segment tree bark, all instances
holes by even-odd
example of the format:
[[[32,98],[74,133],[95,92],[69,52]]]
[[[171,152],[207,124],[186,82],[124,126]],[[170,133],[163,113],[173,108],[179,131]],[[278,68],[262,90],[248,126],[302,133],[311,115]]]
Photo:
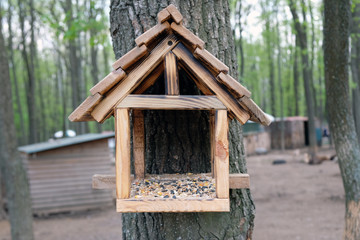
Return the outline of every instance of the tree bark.
[[[360,239],[360,162],[360,148],[357,136],[350,102],[349,89],[349,80],[348,71],[349,55],[348,51],[349,47],[349,35],[350,5],[350,1],[328,0],[324,2],[324,55],[326,92],[331,134],[334,140],[345,191],[346,205],[345,228],[343,238],[345,240],[351,240]]]
[[[295,107],[295,116],[299,116],[299,80],[298,61],[298,50],[299,52],[297,45],[298,47],[298,38],[299,37],[295,36],[296,40],[295,41],[294,60],[293,70],[294,84],[294,89]]]
[[[314,103],[312,91],[312,75],[310,71],[308,47],[307,46],[307,36],[305,26],[301,24],[296,10],[296,6],[294,0],[290,0],[289,3],[290,10],[293,17],[294,25],[296,32],[296,36],[298,39],[299,46],[301,51],[301,55],[304,85],[306,101],[307,108],[308,122],[309,149],[310,156],[314,157],[317,148],[316,145],[316,139],[315,118]]]
[[[210,141],[203,141],[209,137],[208,113],[199,111],[145,111],[145,122],[146,168],[148,173],[158,173],[210,172]],[[251,239],[254,217],[254,206],[249,190],[231,190],[231,213],[143,213],[123,214],[123,239],[231,239]],[[230,26],[228,1],[223,1],[173,1],[184,16],[184,25],[201,38],[207,43],[206,48],[230,67],[232,75],[236,77],[237,71],[235,51]],[[111,3],[110,21],[114,52],[117,58],[123,55],[134,46],[134,39],[157,23],[156,14],[171,2],[163,0],[151,1],[124,1],[116,0]],[[233,120],[230,125],[230,166],[231,172],[246,172],[241,126]],[[186,77],[184,73],[180,70],[180,91],[189,94],[195,94],[194,85]],[[161,78],[148,92],[157,93],[163,91],[163,83]]]
[[[1,83],[0,93],[0,168],[6,182],[6,191],[10,222],[11,226],[11,233],[12,239],[24,239],[29,240],[33,239],[32,218],[32,214],[30,196],[26,173],[23,167],[23,163],[17,148],[12,102],[11,83],[9,73],[8,62],[4,40],[2,33],[2,26],[0,23],[0,85]],[[1,20],[1,10],[0,8],[0,22]]]

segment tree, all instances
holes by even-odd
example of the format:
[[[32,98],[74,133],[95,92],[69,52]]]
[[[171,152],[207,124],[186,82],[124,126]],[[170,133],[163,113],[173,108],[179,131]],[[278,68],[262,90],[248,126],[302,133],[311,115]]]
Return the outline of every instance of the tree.
[[[231,213],[131,213],[123,214],[123,239],[227,239],[251,239],[254,216],[254,207],[249,190],[231,190]],[[210,144],[202,141],[199,136],[209,137],[208,115],[204,112],[198,111],[145,111],[145,125],[153,127],[145,129],[146,153],[146,164],[148,173],[166,173],[203,172],[210,171]],[[237,76],[237,71],[235,51],[230,25],[228,0],[218,1],[177,1],[176,5],[184,17],[184,24],[207,43],[206,48],[230,67],[232,76]],[[110,18],[114,52],[118,58],[134,47],[134,38],[153,26],[157,23],[156,13],[168,5],[168,1],[161,0],[155,1],[112,1],[111,6]],[[231,172],[246,172],[241,126],[233,120],[230,125],[230,166]],[[180,72],[180,89],[188,94],[193,94],[197,92],[192,82],[187,80],[184,72]],[[162,80],[157,82],[148,92],[159,94]]]
[[[299,45],[301,55],[303,75],[305,93],[307,110],[308,121],[308,125],[309,147],[310,147],[309,152],[312,159],[315,156],[316,150],[316,139],[315,120],[314,101],[312,91],[312,77],[311,68],[309,62],[309,56],[307,44],[307,36],[306,29],[305,25],[300,23],[300,19],[299,18],[294,0],[289,0],[289,5],[291,13],[293,17],[294,27],[296,31],[296,37],[298,41],[297,42]]]
[[[350,28],[349,24],[350,16],[350,1],[326,0],[324,4],[324,51],[325,79],[327,102],[330,124],[330,130],[334,141],[337,154],[345,191],[346,206],[344,240],[353,240],[360,239],[360,162],[360,148],[356,132],[349,94],[349,80],[348,71],[349,55],[348,51],[349,47],[349,32]]]
[[[31,204],[28,184],[25,170],[24,170],[21,157],[17,149],[16,135],[13,114],[11,85],[9,73],[9,63],[7,57],[6,50],[2,33],[2,24],[0,24],[0,83],[1,85],[0,92],[0,164],[1,174],[5,180],[6,184],[6,193],[9,212],[9,216],[11,227],[11,231],[12,239],[24,239],[29,240],[33,239],[32,216]],[[0,7],[0,23],[1,21],[1,14],[2,12]]]

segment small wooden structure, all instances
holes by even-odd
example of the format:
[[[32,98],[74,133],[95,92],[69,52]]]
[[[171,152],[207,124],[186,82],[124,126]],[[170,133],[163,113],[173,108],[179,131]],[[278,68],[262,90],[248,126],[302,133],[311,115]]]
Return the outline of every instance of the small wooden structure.
[[[72,121],[89,121],[94,120],[102,122],[111,116],[115,115],[116,155],[116,177],[96,175],[93,180],[94,188],[112,188],[116,182],[117,206],[117,212],[179,212],[230,211],[229,188],[249,187],[249,176],[245,174],[229,174],[228,118],[236,118],[242,125],[249,119],[267,125],[271,122],[267,117],[250,98],[250,92],[228,74],[229,68],[204,48],[205,43],[182,25],[182,15],[173,4],[158,13],[158,24],[144,33],[135,40],[137,46],[114,63],[112,72],[90,90],[91,94],[68,118]],[[211,159],[212,173],[189,177],[189,175],[149,175],[145,174],[144,145],[144,122],[142,109],[169,110],[205,110],[210,112]],[[180,95],[179,68],[183,69],[189,75],[203,95]],[[151,87],[163,72],[165,79],[165,92],[161,95],[148,95],[142,94]],[[133,152],[135,176],[131,176],[130,167],[130,143],[131,133],[133,138]],[[162,195],[162,191],[178,192],[182,191],[180,195]],[[130,131],[130,113],[133,117],[133,132]],[[194,186],[202,186],[202,189],[211,189],[200,193]],[[158,193],[154,193],[150,190],[161,189]],[[174,191],[171,187],[177,187]]]
[[[103,174],[111,174],[113,158],[108,145],[108,139],[115,137],[113,132],[108,134],[87,134],[74,137],[61,139],[19,147],[28,175],[33,211],[36,214],[44,214],[97,208],[112,204],[112,191],[99,191],[93,190],[90,182],[94,172],[100,172]]]
[[[285,145],[285,149],[294,149],[301,148],[306,146],[307,128],[307,124],[308,118],[300,116],[294,116],[292,117],[286,117],[284,120],[284,129]],[[271,149],[281,149],[281,121],[277,120],[272,123],[270,127],[271,133]]]

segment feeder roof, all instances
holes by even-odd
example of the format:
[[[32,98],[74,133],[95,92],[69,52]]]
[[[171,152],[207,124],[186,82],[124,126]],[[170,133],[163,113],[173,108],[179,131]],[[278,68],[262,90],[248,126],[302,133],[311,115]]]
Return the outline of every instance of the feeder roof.
[[[102,122],[112,115],[115,107],[130,94],[140,94],[153,84],[164,71],[164,66],[163,62],[166,54],[170,52],[174,54],[178,60],[181,67],[191,76],[200,90],[206,95],[215,95],[227,108],[231,116],[235,117],[239,122],[243,124],[250,119],[265,125],[269,125],[271,121],[250,97],[251,93],[242,85],[228,74],[229,68],[222,62],[204,48],[206,43],[182,25],[183,19],[181,14],[174,5],[170,5],[158,13],[158,24],[153,27],[135,39],[136,46],[122,57],[113,63],[113,71],[108,74],[103,80],[90,89],[91,95],[69,116],[69,120],[74,121],[95,121]]]

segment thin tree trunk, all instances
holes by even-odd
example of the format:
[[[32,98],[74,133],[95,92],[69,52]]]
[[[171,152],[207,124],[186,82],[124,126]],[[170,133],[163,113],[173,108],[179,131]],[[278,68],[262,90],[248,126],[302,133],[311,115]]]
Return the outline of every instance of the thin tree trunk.
[[[292,14],[297,38],[298,36],[298,41],[301,52],[302,65],[305,94],[306,100],[308,120],[308,125],[309,147],[309,152],[312,159],[317,151],[316,141],[316,137],[315,120],[314,105],[313,96],[311,89],[312,79],[312,75],[310,71],[309,59],[308,55],[307,39],[306,30],[304,26],[305,25],[301,25],[298,15],[296,11],[296,6],[294,0],[289,1],[290,10]]]
[[[350,1],[328,0],[324,2],[324,12],[325,16],[324,27],[324,55],[327,104],[329,116],[331,133],[334,141],[344,186],[346,203],[345,228],[343,238],[345,240],[360,240],[360,148],[355,127],[350,100],[348,68],[349,58],[349,35],[350,29],[349,25],[350,15]]]
[[[294,54],[294,62],[293,69],[294,85],[294,89],[295,107],[295,116],[299,116],[299,80],[298,61],[298,41],[299,41],[297,35],[296,37],[295,35],[296,39]]]
[[[4,40],[2,33],[2,25],[0,24],[0,99],[0,168],[6,182],[6,191],[10,222],[11,226],[11,233],[12,239],[20,240],[24,239],[29,240],[33,239],[32,218],[32,214],[30,196],[26,173],[23,167],[23,163],[17,148],[12,102],[11,83],[9,73],[8,62]],[[0,21],[1,23],[2,11],[0,7]]]
[[[19,144],[23,145],[27,143],[27,136],[26,138],[27,132],[25,126],[23,113],[21,101],[20,102],[19,87],[18,80],[16,72],[16,67],[14,59],[13,39],[12,24],[12,15],[13,7],[11,1],[8,1],[8,30],[9,34],[8,39],[9,59],[10,61],[13,80],[15,93],[16,104],[19,116],[20,124],[21,131],[23,135],[18,140]]]
[[[25,15],[24,2],[18,0],[19,12],[19,17],[21,33],[21,38],[22,50],[21,48],[23,58],[27,72],[27,82],[25,83],[26,89],[27,104],[28,108],[27,109],[28,113],[29,125],[29,143],[37,142],[37,127],[36,118],[37,110],[36,112],[35,93],[36,83],[35,79],[34,68],[31,60],[28,55],[27,50],[26,40],[25,27]]]
[[[254,216],[254,207],[249,190],[231,190],[231,213],[131,213],[123,214],[123,239],[251,239]],[[210,144],[202,140],[209,137],[208,117],[206,112],[194,111],[146,111],[145,116],[145,124],[152,127],[145,127],[146,145],[146,164],[148,173],[199,172],[205,172],[210,171]],[[237,76],[236,59],[230,26],[228,1],[179,1],[175,2],[184,17],[184,24],[207,43],[206,48],[229,66],[233,75]],[[112,1],[110,17],[114,51],[118,59],[134,46],[134,39],[142,33],[156,24],[156,14],[170,3],[164,0],[159,0],[155,2],[126,0],[128,1]],[[242,131],[240,125],[234,121],[230,123],[230,166],[231,172],[246,172],[246,166],[244,156],[244,150],[242,142]],[[193,85],[186,86],[185,76],[180,74],[181,89],[186,89],[190,94],[194,94]],[[156,83],[149,91],[156,92],[158,87]]]

